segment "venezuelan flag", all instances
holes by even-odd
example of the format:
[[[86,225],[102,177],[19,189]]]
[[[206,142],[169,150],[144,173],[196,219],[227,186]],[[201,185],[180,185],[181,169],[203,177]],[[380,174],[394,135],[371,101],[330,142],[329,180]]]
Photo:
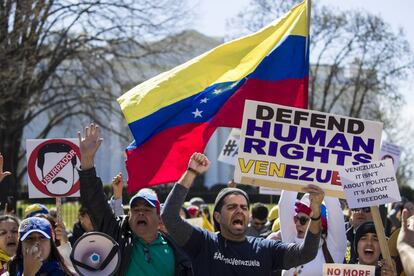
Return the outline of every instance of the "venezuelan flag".
[[[244,101],[248,99],[304,108],[307,107],[308,76],[309,66],[307,39],[306,1],[295,7],[281,18],[253,34],[221,45],[185,63],[140,84],[117,99],[136,141],[128,147],[126,165],[128,173],[128,191],[133,192],[141,188],[176,181],[186,169],[189,158],[194,151],[203,152],[208,140],[218,126],[241,128]]]

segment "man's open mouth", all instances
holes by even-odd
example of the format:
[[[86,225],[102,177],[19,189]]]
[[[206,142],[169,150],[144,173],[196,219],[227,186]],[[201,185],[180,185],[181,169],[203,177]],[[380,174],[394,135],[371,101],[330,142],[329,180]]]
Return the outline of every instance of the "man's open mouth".
[[[243,226],[244,224],[242,220],[240,219],[236,219],[232,221],[232,224],[235,225],[239,225]]]
[[[370,256],[374,255],[374,250],[372,249],[366,248],[368,249],[364,249],[364,254],[368,256]]]

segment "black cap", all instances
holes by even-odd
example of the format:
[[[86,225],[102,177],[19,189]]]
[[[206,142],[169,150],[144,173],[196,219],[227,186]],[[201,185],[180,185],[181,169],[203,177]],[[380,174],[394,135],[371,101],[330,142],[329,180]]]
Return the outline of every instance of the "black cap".
[[[213,214],[213,218],[215,231],[220,231],[220,226],[219,224],[214,217],[214,212],[218,211],[219,213],[219,209],[221,209],[224,198],[228,195],[232,194],[241,195],[245,197],[247,202],[248,208],[249,206],[249,198],[246,192],[240,189],[236,188],[227,187],[227,188],[222,189],[218,194],[215,200]]]

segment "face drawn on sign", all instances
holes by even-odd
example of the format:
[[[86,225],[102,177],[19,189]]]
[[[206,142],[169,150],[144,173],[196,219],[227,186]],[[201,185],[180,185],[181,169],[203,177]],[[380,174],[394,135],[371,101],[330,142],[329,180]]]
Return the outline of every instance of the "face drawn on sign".
[[[77,165],[81,162],[79,160],[80,154],[79,149],[77,145],[67,140],[61,139],[51,139],[44,142],[35,147],[30,156],[28,162],[28,174],[31,181],[38,191],[48,196],[55,197],[69,196],[75,193],[79,190],[79,178],[76,169]]]

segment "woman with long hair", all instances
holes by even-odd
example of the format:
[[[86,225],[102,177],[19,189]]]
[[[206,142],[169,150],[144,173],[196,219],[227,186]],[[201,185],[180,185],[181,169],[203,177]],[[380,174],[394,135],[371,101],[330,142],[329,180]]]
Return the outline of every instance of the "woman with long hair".
[[[23,275],[28,276],[35,276],[39,275],[46,276],[50,276],[73,275],[65,265],[62,257],[57,249],[54,239],[52,227],[47,219],[38,217],[31,217],[22,221],[19,228],[19,240],[16,255],[9,261],[8,268],[8,275],[15,275],[19,276]]]
[[[18,218],[11,215],[2,215],[0,218],[0,275],[7,271],[7,263],[16,253],[18,242],[18,232],[19,222]]]

